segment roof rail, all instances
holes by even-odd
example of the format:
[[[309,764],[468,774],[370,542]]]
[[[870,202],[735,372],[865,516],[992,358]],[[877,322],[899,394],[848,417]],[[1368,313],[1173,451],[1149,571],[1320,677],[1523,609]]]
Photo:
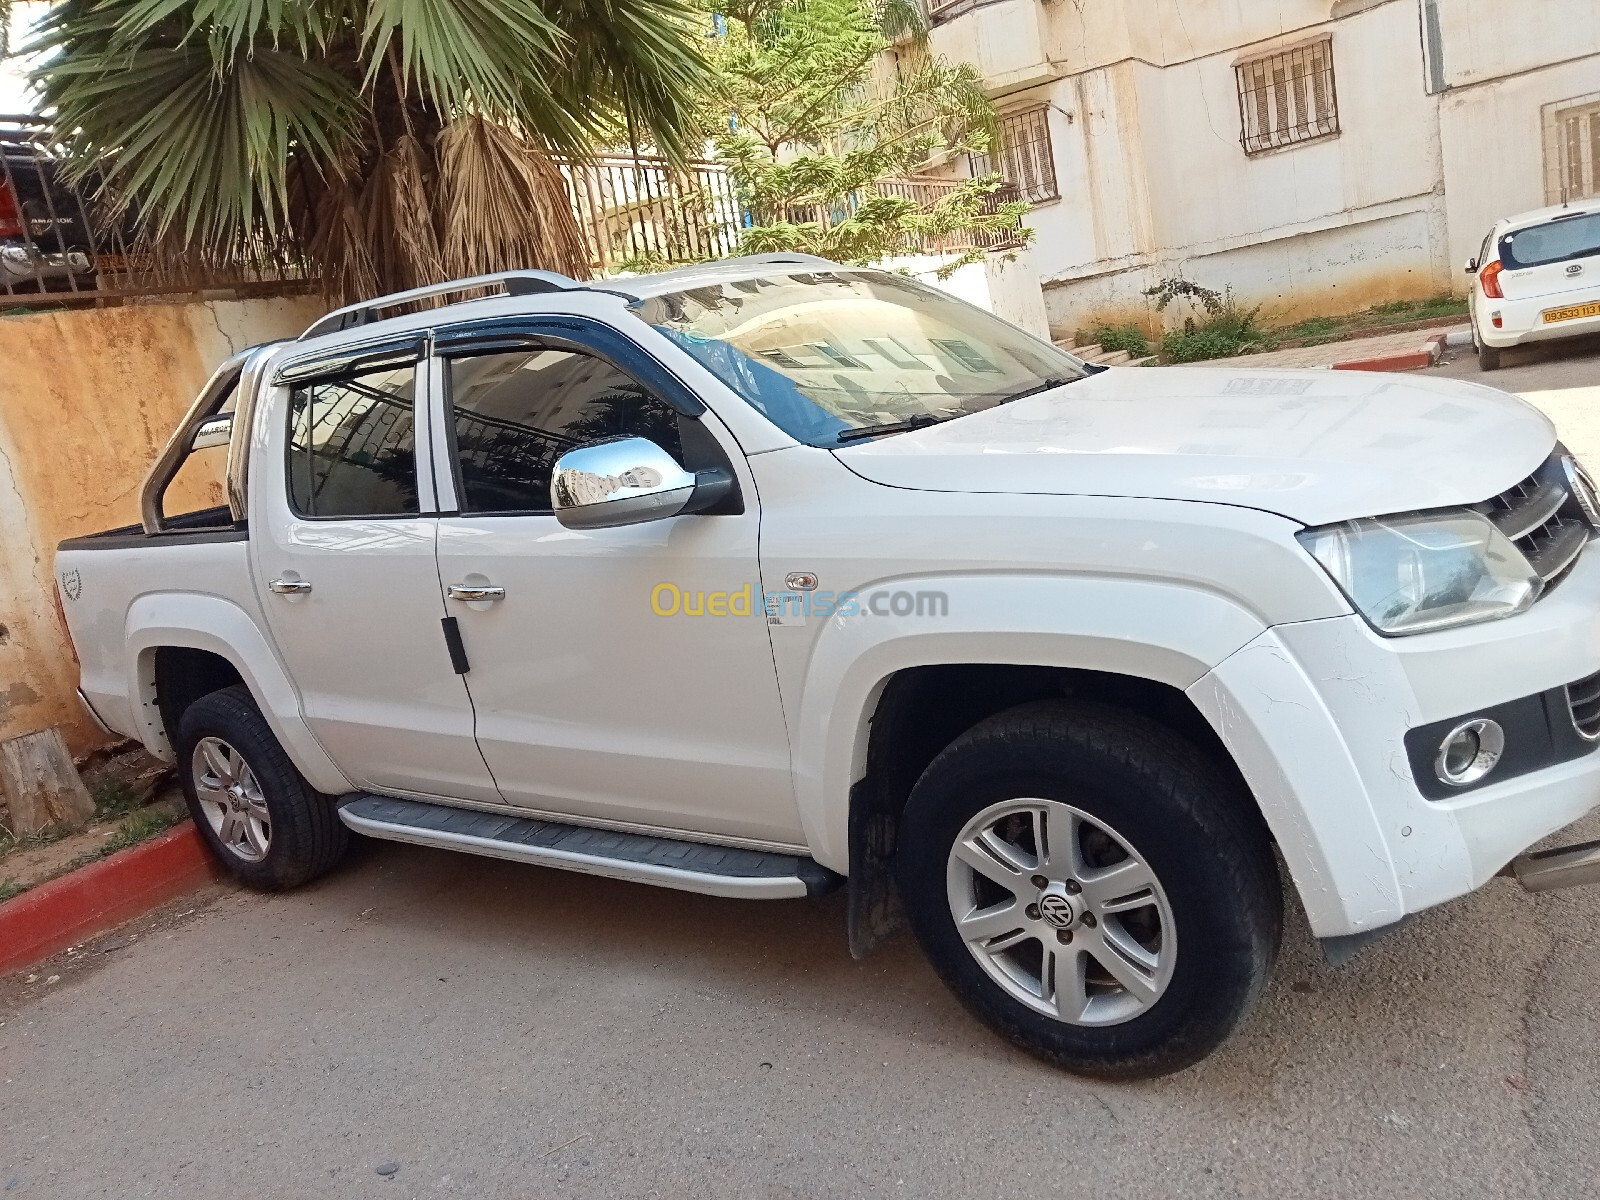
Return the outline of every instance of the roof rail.
[[[493,273],[459,279],[385,295],[338,309],[315,322],[300,336],[302,340],[372,322],[382,310],[429,298],[500,285],[508,295],[517,296],[572,289],[582,289],[585,285],[565,275],[543,270],[526,269]]]
[[[820,265],[830,267],[839,267],[844,264],[817,255],[799,252],[767,252],[729,258],[696,265],[711,266],[734,264],[765,264],[776,265],[791,264]]]

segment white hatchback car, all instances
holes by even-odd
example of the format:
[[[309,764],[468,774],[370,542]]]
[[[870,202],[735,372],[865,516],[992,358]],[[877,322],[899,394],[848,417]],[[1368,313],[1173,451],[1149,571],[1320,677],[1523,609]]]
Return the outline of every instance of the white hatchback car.
[[[1600,333],[1600,198],[1585,202],[1529,212],[1500,221],[1485,239],[1477,257],[1468,262],[1465,270],[1475,278],[1469,297],[1474,342],[1482,369],[1498,369],[1502,350],[1521,344]]]

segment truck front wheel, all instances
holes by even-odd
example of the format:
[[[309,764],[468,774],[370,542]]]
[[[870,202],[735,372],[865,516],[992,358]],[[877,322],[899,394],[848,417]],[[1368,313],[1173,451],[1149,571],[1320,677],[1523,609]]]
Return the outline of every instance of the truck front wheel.
[[[977,1017],[1025,1050],[1071,1071],[1106,1078],[1148,1078],[1186,1068],[1216,1049],[1248,1015],[1270,977],[1281,937],[1282,897],[1272,850],[1238,783],[1173,732],[1134,714],[1106,707],[1045,701],[1019,707],[979,723],[942,752],[920,777],[902,820],[898,856],[903,896],[915,934],[945,982]]]
[[[183,791],[196,826],[214,854],[243,884],[263,890],[285,890],[307,882],[333,869],[348,847],[349,834],[337,816],[332,798],[315,791],[289,760],[246,688],[236,685],[203,696],[184,711],[179,722],[177,752]]]

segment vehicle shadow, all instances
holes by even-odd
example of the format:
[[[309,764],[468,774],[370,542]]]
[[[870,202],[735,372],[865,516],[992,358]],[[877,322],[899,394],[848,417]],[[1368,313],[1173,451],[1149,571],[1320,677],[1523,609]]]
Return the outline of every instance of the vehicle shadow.
[[[1600,333],[1581,337],[1553,341],[1537,342],[1511,348],[1502,352],[1502,371],[1586,357],[1600,354]]]
[[[727,900],[432,850],[366,843],[335,888],[358,887],[379,899],[382,923],[418,935],[453,931],[481,950],[608,979],[646,970],[666,987],[693,994],[737,1020],[778,1015],[808,1027],[872,1027],[875,1044],[938,1057],[958,1072],[980,1065],[1036,1087],[1086,1087],[1016,1050],[979,1025],[944,988],[905,932],[863,962],[852,961],[846,948],[843,892],[815,900],[760,902]],[[1517,1072],[1527,988],[1560,931],[1541,931],[1558,902],[1496,881],[1480,892],[1424,915],[1336,970],[1326,967],[1291,888],[1286,897],[1286,933],[1275,977],[1254,1016],[1215,1057],[1169,1079],[1124,1085],[1092,1084],[1095,1093],[1117,1105],[1193,1098],[1245,1117],[1284,1099],[1312,1071],[1324,1084],[1368,1094],[1375,1078],[1420,1071],[1466,1086],[1496,1085]],[[1563,902],[1585,913],[1591,929],[1600,913],[1596,896]]]

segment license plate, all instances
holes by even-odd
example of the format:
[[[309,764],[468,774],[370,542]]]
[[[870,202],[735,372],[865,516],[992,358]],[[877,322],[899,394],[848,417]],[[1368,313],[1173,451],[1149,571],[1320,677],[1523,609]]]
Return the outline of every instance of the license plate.
[[[1544,323],[1554,323],[1595,316],[1600,316],[1600,302],[1592,303],[1548,310],[1543,312],[1542,319]]]

